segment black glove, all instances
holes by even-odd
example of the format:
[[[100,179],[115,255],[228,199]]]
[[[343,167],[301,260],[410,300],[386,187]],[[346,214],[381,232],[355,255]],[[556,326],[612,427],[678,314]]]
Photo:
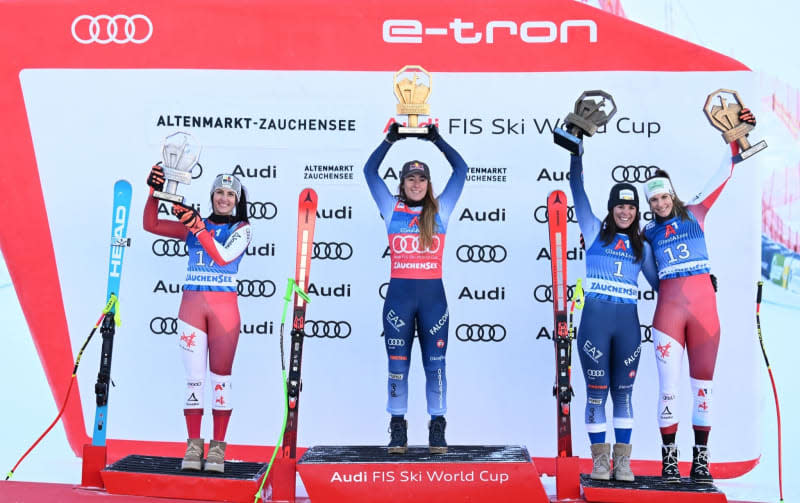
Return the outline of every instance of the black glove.
[[[428,141],[433,142],[440,138],[439,132],[437,126],[433,124],[428,125],[428,133],[420,138]]]
[[[740,121],[744,122],[752,126],[756,126],[756,120],[751,110],[747,108],[743,108],[739,113],[738,117]]]
[[[712,286],[715,292],[717,292],[718,291],[718,287],[717,278],[714,274],[710,274],[710,278]]]
[[[161,166],[155,165],[151,168],[150,174],[147,179],[147,185],[151,187],[157,191],[162,191],[165,179],[163,170]]]
[[[398,122],[393,122],[390,126],[385,139],[388,143],[392,144],[399,140],[405,139],[405,136],[401,136],[398,131],[400,126]]]

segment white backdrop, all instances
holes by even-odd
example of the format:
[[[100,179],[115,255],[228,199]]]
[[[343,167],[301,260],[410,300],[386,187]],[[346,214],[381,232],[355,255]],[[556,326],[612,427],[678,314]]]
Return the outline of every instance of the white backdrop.
[[[186,257],[156,257],[153,235],[144,232],[140,225],[149,167],[160,158],[160,139],[179,129],[192,132],[204,146],[201,177],[183,192],[207,214],[209,185],[216,173],[233,171],[236,166],[270,176],[245,178],[251,201],[275,204],[276,217],[252,220],[256,253],[243,259],[239,279],[272,281],[278,291],[273,296],[239,298],[244,330],[253,332],[265,322],[268,334],[242,333],[234,369],[234,414],[228,436],[229,442],[272,445],[281,421],[281,389],[277,332],[286,277],[293,276],[297,194],[306,185],[317,189],[322,216],[340,210],[347,218],[319,218],[315,241],[346,243],[354,250],[349,260],[315,259],[310,280],[320,290],[344,285],[345,296],[313,296],[307,319],[347,322],[351,328],[348,338],[308,338],[305,345],[299,444],[372,444],[386,442],[386,357],[381,337],[380,286],[388,280],[385,229],[363,179],[363,163],[381,139],[395,108],[389,72],[178,71],[156,70],[25,70],[20,75],[50,226],[73,348],[78,348],[102,301],[113,180],[127,178],[135,185],[130,227],[133,246],[126,253],[121,292],[123,324],[115,341],[109,426],[113,438],[180,441],[186,434],[181,412],[183,376],[175,335],[154,334],[155,317],[176,317],[181,294],[155,291],[160,281],[175,287],[184,277]],[[570,73],[435,73],[430,107],[444,137],[460,152],[471,168],[470,177],[450,222],[443,275],[451,312],[448,359],[448,441],[458,444],[525,444],[536,457],[555,453],[554,357],[551,340],[536,335],[552,328],[551,304],[535,300],[534,291],[550,282],[549,261],[536,258],[547,244],[546,224],[536,221],[549,190],[568,190],[568,153],[553,144],[550,127],[566,115],[583,89],[604,89],[613,95],[620,109],[605,132],[587,140],[584,159],[587,193],[601,218],[615,166],[656,166],[669,170],[684,201],[702,189],[728,149],[700,111],[707,94],[720,87],[735,88],[745,97],[753,95],[751,74],[743,72],[586,72]],[[723,333],[716,373],[712,443],[715,461],[748,460],[760,455],[757,437],[740,438],[741,426],[758,424],[756,375],[758,360],[750,345],[754,327],[751,287],[759,277],[758,156],[740,166],[705,221],[713,272],[720,278],[719,307]],[[656,416],[657,381],[652,344],[645,341],[634,396],[636,457],[658,458]],[[379,172],[394,192],[398,181],[393,175],[405,161],[415,157],[431,164],[434,187],[441,191],[450,172],[446,161],[431,144],[408,139],[392,148]],[[426,443],[423,370],[415,348],[410,379],[410,442]],[[279,131],[258,129],[262,119],[331,119],[353,121],[352,131]],[[160,116],[251,117],[247,130],[158,126]],[[583,426],[584,385],[576,355],[573,381],[576,392],[573,425],[575,452],[586,457],[589,445]],[[85,420],[90,427],[94,416],[93,386],[99,351],[86,353],[79,378]],[[465,342],[456,337],[458,324],[503,324],[507,335],[501,342]],[[463,263],[456,254],[461,245],[502,245],[508,257],[500,263]],[[309,166],[346,166],[353,179],[326,181],[304,179]],[[684,378],[679,438],[690,437],[691,397]],[[500,288],[504,300],[458,299],[465,287],[474,292]],[[467,208],[472,215],[499,210],[501,222],[460,220]],[[649,326],[655,301],[640,301],[640,321]],[[570,284],[585,273],[582,260],[569,262]],[[481,181],[485,167],[502,173],[502,181]],[[578,246],[578,226],[569,226],[570,248]],[[203,430],[210,437],[210,414]]]

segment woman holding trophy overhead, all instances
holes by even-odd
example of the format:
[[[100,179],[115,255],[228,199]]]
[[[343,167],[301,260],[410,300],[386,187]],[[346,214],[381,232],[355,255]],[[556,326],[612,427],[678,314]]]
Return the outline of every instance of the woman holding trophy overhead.
[[[712,483],[708,457],[708,440],[711,424],[713,378],[720,339],[720,324],[717,311],[715,278],[710,275],[710,265],[705,236],[705,217],[732,175],[735,162],[741,158],[738,145],[732,143],[733,158],[725,154],[720,168],[707,187],[687,205],[679,199],[666,171],[658,170],[645,183],[645,194],[656,219],[644,226],[643,233],[646,240],[651,243],[660,281],[660,289],[653,321],[655,354],[659,377],[658,422],[662,439],[662,478],[668,482],[680,482],[676,441],[678,425],[677,407],[678,389],[684,352],[688,357],[693,406],[692,422],[694,433],[693,459],[690,474],[691,480],[701,483]],[[730,108],[738,120],[730,121],[749,131],[757,122],[748,108]]]
[[[391,254],[391,275],[382,315],[388,361],[387,410],[391,415],[390,428],[391,440],[388,447],[390,453],[407,453],[407,422],[403,416],[407,413],[409,360],[416,326],[426,375],[427,410],[431,417],[429,425],[429,449],[431,453],[446,453],[445,432],[446,394],[445,355],[447,347],[449,314],[442,279],[442,258],[448,219],[463,189],[468,169],[463,159],[440,135],[435,125],[419,128],[425,132],[412,134],[434,145],[443,153],[453,170],[446,187],[438,197],[434,197],[428,164],[415,160],[405,162],[400,173],[399,195],[393,195],[379,177],[378,168],[394,143],[405,138],[397,123],[393,123],[384,139],[366,162],[364,173],[370,192],[378,207],[387,229]]]
[[[201,218],[197,211],[181,204],[173,204],[172,211],[180,222],[159,220],[156,197],[148,197],[143,216],[144,229],[158,235],[187,241],[188,266],[178,318],[179,343],[186,376],[184,412],[188,433],[187,448],[181,466],[181,470],[200,470],[203,466],[204,440],[200,437],[208,361],[213,392],[213,435],[204,467],[206,471],[223,472],[226,443],[224,439],[232,409],[231,394],[231,371],[240,329],[236,275],[240,261],[251,240],[251,231],[247,216],[246,190],[237,177],[227,174],[220,174],[214,180],[209,194],[213,212],[206,218]],[[163,168],[154,165],[147,180],[152,195],[163,190],[165,178]]]

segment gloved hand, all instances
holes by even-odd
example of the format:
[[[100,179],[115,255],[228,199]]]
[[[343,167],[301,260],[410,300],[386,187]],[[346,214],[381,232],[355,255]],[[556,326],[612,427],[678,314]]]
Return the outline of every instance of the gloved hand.
[[[428,141],[433,142],[440,138],[438,128],[435,124],[431,124],[426,127],[428,127],[428,131],[426,135],[420,138]]]
[[[390,126],[385,139],[388,143],[392,144],[399,140],[405,139],[405,136],[401,136],[398,130],[400,126],[398,122],[393,122]]]
[[[189,231],[196,235],[205,230],[206,228],[202,218],[196,210],[179,205],[173,203],[172,212]]]
[[[756,124],[756,120],[750,109],[744,107],[739,113],[739,120],[753,126],[757,125]]]
[[[165,180],[163,168],[155,164],[151,169],[151,170],[147,179],[147,184],[155,190],[158,191],[162,191]]]

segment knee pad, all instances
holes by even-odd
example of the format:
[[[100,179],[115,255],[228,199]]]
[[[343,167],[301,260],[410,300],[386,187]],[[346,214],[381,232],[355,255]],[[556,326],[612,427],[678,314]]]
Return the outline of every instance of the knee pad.
[[[229,375],[225,376],[216,374],[212,372],[211,375],[211,379],[213,387],[213,399],[212,410],[232,410],[231,395],[231,376]]]
[[[200,409],[202,412],[204,397],[204,379],[186,379],[186,385],[184,409]]]
[[[711,404],[713,381],[709,380],[703,380],[691,378],[690,380],[693,396],[693,406],[692,425],[698,426],[711,427]]]
[[[207,364],[207,334],[203,331],[179,319],[178,322],[179,346],[181,350],[181,354],[187,380],[201,381],[205,380]]]

